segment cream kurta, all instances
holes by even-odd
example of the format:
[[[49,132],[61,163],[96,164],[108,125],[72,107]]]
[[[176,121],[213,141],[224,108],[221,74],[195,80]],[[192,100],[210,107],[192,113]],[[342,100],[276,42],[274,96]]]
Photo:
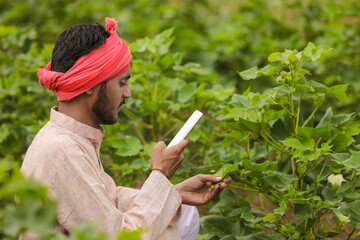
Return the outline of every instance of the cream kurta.
[[[58,208],[58,221],[62,228],[68,231],[72,228],[85,222],[100,223],[102,229],[113,236],[121,229],[128,229],[149,228],[149,232],[143,235],[143,239],[180,239],[175,223],[179,216],[179,208],[181,204],[181,198],[167,178],[157,171],[152,172],[140,190],[116,186],[112,178],[104,172],[99,156],[100,145],[104,134],[104,129],[99,130],[81,123],[61,113],[60,114],[55,106],[51,111],[50,120],[39,132],[34,139],[26,154],[21,170],[25,176],[35,178],[49,187],[51,196],[59,201]],[[31,234],[22,237],[30,238]]]

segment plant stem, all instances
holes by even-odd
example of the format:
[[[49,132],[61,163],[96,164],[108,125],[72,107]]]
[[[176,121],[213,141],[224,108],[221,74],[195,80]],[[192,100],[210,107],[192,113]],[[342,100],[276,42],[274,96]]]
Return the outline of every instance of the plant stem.
[[[159,137],[159,139],[164,139],[165,138],[178,127],[178,124],[176,124],[172,126],[166,133]]]
[[[134,114],[127,108],[123,108],[123,110],[124,114],[132,120],[132,122],[139,122],[139,121],[138,117]],[[136,132],[142,143],[142,144],[146,144],[147,143],[141,131],[140,132],[140,128],[136,127],[134,129]]]
[[[356,180],[355,175],[356,177],[356,174],[354,170],[353,169],[350,179],[350,183],[351,181],[353,185],[354,184]]]
[[[271,156],[271,154],[269,150],[269,145],[266,141],[265,144],[268,156],[268,160],[271,161],[272,161]]]
[[[259,198],[261,209],[263,212],[267,212],[266,211],[264,207],[262,196],[262,193],[258,193],[259,197]]]
[[[356,228],[354,227],[352,231],[348,236],[347,240],[351,240],[350,239],[354,232],[355,232]]]
[[[318,195],[317,194],[317,185],[318,181],[316,172],[316,168],[315,167],[314,174],[314,181],[315,179],[314,184],[314,196]]]
[[[305,127],[311,119],[318,109],[320,105],[316,107],[311,114],[303,124],[302,127]]]
[[[326,165],[328,160],[328,158],[326,158],[326,160],[323,166],[319,175],[320,178]],[[322,160],[321,160],[317,166],[315,168],[320,164]],[[315,171],[316,173],[316,168]],[[316,180],[316,179],[315,178],[315,180]]]
[[[247,141],[247,146],[246,150],[247,150],[248,159],[250,160],[250,139],[248,136]]]
[[[200,153],[199,151],[197,152],[194,154],[193,154],[191,158],[186,161],[192,162]]]
[[[280,233],[286,237],[288,237],[288,236],[278,231],[277,230],[267,226],[262,223],[259,223],[260,225],[266,228],[275,232],[279,232]]]
[[[295,129],[295,134],[297,134],[299,122],[300,115],[300,111],[301,99],[303,98],[300,98],[298,103],[297,110],[296,120]]]
[[[291,159],[292,168],[292,172],[295,176],[295,161],[293,157]]]
[[[320,182],[331,174],[335,172],[332,171],[326,175],[320,179],[319,178],[319,182]]]
[[[322,139],[322,137],[320,137],[315,145],[315,147],[317,147]]]
[[[151,113],[150,118],[150,123],[152,127],[151,130],[151,132],[153,140],[157,141],[159,139],[156,139],[154,127],[154,115],[155,114]]]
[[[325,217],[326,217],[326,216],[330,211],[331,213],[331,209],[327,209],[326,211],[319,216],[320,220]]]
[[[277,141],[274,139],[265,131],[265,132],[260,133],[261,135],[266,141],[267,142],[277,150],[283,152],[287,153],[287,154],[291,155],[291,153],[287,150],[278,145]],[[271,138],[272,139],[274,140],[272,141],[267,138],[267,137],[267,136]]]
[[[259,192],[264,192],[264,189],[262,189],[254,185],[246,180],[242,180],[243,183],[255,189]],[[280,198],[279,196],[269,189],[265,188],[265,189],[267,192],[269,194],[275,197],[279,200]]]
[[[202,161],[203,165],[206,165],[207,164],[206,159],[206,151],[209,149],[211,149],[212,141],[213,143],[212,139],[213,133],[214,121],[214,117],[213,119],[212,117],[211,122],[208,134],[208,140],[206,144],[204,144],[204,147],[202,153]]]
[[[235,188],[247,191],[259,192],[255,190],[254,189],[241,187],[233,184],[227,184],[228,188],[229,187]]]
[[[271,97],[273,101],[280,105],[290,116],[291,114],[291,113],[282,103],[278,102],[272,97]]]
[[[294,106],[293,97],[293,93],[291,93],[293,92],[289,93],[290,112],[291,112],[292,123],[294,131],[295,131],[295,117],[294,119],[295,115]],[[294,82],[294,78],[293,73],[291,66],[289,66],[290,72],[291,72],[291,76],[290,87],[293,87]]]
[[[279,231],[276,230],[276,229],[269,227],[262,223],[259,224],[264,227],[265,228],[266,228],[275,232],[279,232]],[[289,237],[287,236],[280,232],[282,235],[284,235],[285,237]]]

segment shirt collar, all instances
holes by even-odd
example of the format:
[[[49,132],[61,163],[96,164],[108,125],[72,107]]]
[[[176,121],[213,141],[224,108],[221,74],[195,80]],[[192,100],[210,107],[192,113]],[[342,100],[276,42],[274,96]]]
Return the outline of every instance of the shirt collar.
[[[51,110],[50,117],[50,121],[67,129],[74,133],[86,138],[90,139],[93,142],[101,142],[105,132],[104,128],[100,126],[100,129],[98,129],[82,123],[58,111],[58,107],[53,107]]]

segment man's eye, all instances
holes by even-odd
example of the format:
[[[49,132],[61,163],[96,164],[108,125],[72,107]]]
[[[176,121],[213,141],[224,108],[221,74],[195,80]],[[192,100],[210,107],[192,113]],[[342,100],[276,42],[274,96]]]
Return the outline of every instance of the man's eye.
[[[128,83],[125,82],[120,82],[120,86],[124,86]]]

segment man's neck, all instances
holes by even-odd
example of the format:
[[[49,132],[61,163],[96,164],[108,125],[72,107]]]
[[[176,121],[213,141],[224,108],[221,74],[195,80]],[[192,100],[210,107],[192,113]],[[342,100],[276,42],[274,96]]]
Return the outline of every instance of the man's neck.
[[[94,121],[94,117],[91,110],[86,107],[78,102],[74,102],[70,101],[71,102],[59,102],[59,104],[58,111],[76,120],[77,121],[95,128],[100,128],[99,124]]]

